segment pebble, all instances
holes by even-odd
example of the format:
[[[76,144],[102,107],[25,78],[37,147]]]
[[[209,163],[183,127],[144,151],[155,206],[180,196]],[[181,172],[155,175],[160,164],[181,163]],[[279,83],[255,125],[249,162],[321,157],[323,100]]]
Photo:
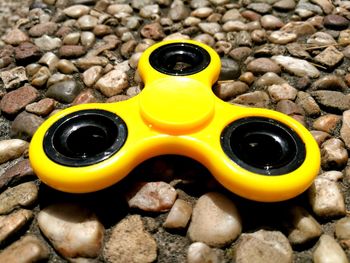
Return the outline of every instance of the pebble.
[[[340,134],[341,138],[345,144],[346,147],[349,148],[350,148],[350,110],[348,110],[343,112],[342,121],[342,125],[340,130]]]
[[[333,46],[329,46],[323,51],[315,57],[314,56],[314,60],[324,66],[328,69],[332,69],[341,62],[344,57],[343,53]]]
[[[10,134],[11,136],[25,140],[29,140],[34,134],[38,127],[43,123],[44,119],[38,116],[24,111],[17,115],[17,116],[12,123]]]
[[[317,116],[321,114],[321,110],[319,106],[313,97],[307,93],[302,91],[299,91],[297,94],[296,101],[295,99],[296,104],[302,108],[307,116]]]
[[[316,80],[316,81],[312,83],[311,88],[313,90],[327,90],[344,91],[348,88],[346,84],[342,78],[336,75],[331,75],[331,74],[322,77]]]
[[[294,21],[286,24],[281,29],[281,30],[289,33],[293,33],[297,34],[298,37],[307,36],[314,34],[317,30],[315,28],[310,22],[304,21]]]
[[[5,43],[16,46],[24,42],[26,42],[30,40],[28,35],[24,32],[17,28],[11,30],[6,34],[2,38]]]
[[[59,57],[64,58],[77,58],[82,56],[86,54],[86,50],[83,46],[77,45],[63,45],[63,46],[59,48],[58,53]]]
[[[124,89],[129,86],[127,74],[126,73],[119,70],[112,70],[98,80],[95,85],[105,96],[110,97],[117,95],[123,92]]]
[[[333,134],[337,127],[340,125],[341,121],[341,116],[336,115],[332,114],[327,114],[318,118],[314,121],[313,126],[314,129],[326,132],[330,134]]]
[[[273,15],[265,15],[260,18],[261,25],[262,27],[267,30],[275,30],[280,28],[284,26],[284,23],[277,17]]]
[[[62,42],[60,38],[47,36],[48,35],[42,35],[44,36],[34,39],[34,42],[37,47],[43,51],[50,51],[58,48],[61,46]]]
[[[80,58],[76,60],[75,64],[79,69],[86,70],[93,66],[100,66],[104,67],[108,64],[109,60],[107,58],[98,56],[90,56],[86,57]]]
[[[272,32],[271,33],[268,37],[268,38],[272,43],[277,44],[286,44],[292,42],[293,42],[297,39],[298,35],[292,32],[287,32],[279,30]]]
[[[4,216],[0,216],[0,243],[2,243],[8,238],[14,235],[15,234],[25,226],[33,217],[33,212],[29,210],[23,209],[21,209],[8,215]]]
[[[300,206],[294,206],[289,210],[287,227],[288,231],[288,239],[291,244],[296,246],[298,245],[302,245],[306,244],[315,239],[321,236],[322,232],[322,229],[320,225],[308,211],[304,208]]]
[[[34,86],[39,88],[44,86],[47,82],[51,75],[49,68],[42,66],[34,75],[31,79],[30,84]]]
[[[157,22],[153,23],[144,25],[140,32],[143,37],[148,38],[155,40],[159,40],[165,37],[165,35],[163,31],[163,27]]]
[[[20,139],[9,139],[5,140],[1,140],[0,143],[0,163],[4,163],[10,160],[16,159],[17,158],[21,156],[27,151],[29,146],[28,142],[25,141]]]
[[[84,47],[88,48],[92,47],[95,42],[95,38],[96,39],[94,34],[93,33],[88,31],[85,31],[81,33],[80,38],[81,43]]]
[[[300,77],[307,76],[311,78],[315,78],[319,77],[320,73],[317,68],[305,60],[303,60],[287,56],[279,55],[275,56],[273,56],[272,59],[273,60],[280,65],[287,71],[290,73]]]
[[[74,105],[89,103],[93,103],[100,102],[100,101],[97,97],[94,90],[90,89],[84,89],[83,91],[79,93],[77,97],[76,97],[72,103]]]
[[[64,81],[56,83],[50,86],[47,91],[46,94],[47,97],[52,98],[58,101],[65,103],[71,103],[79,93],[81,89],[80,88],[74,80],[66,80],[68,81]]]
[[[279,231],[274,231],[260,230],[253,233],[246,234],[242,234],[235,248],[235,262],[240,263],[273,263],[277,262],[282,263],[293,263],[293,258],[292,249],[287,238]]]
[[[215,87],[214,88],[214,92],[220,99],[224,100],[228,100],[233,98],[239,95],[243,94],[247,92],[249,88],[247,84],[240,81],[228,80],[226,81],[219,81]]]
[[[308,38],[307,42],[308,44],[312,44],[322,46],[329,45],[333,45],[337,44],[336,40],[330,35],[324,32],[316,32]]]
[[[68,60],[64,59],[63,59],[59,61],[56,66],[59,71],[65,74],[71,74],[75,72],[78,72],[78,70],[72,62]]]
[[[14,165],[7,169],[6,170],[0,177],[0,189],[2,189],[7,186],[9,186],[28,179],[32,177],[34,177],[34,172],[32,168],[28,159],[25,159],[18,162]]]
[[[309,188],[308,193],[309,197],[309,201],[312,207],[314,213],[318,216],[325,218],[343,216],[346,214],[346,210],[343,195],[337,182],[333,180],[329,180],[328,178],[318,177],[314,181],[311,187]]]
[[[187,202],[183,200],[179,199],[177,199],[171,209],[164,223],[163,222],[163,227],[168,228],[185,228],[187,225],[190,219],[192,212],[192,206]]]
[[[2,193],[0,195],[0,215],[8,214],[9,213],[18,207],[27,207],[32,205],[37,202],[38,196],[38,189],[36,185],[32,182],[27,182],[16,186],[12,188],[9,188]]]
[[[340,169],[344,168],[347,162],[348,158],[348,154],[345,148],[344,149],[344,144],[340,139],[336,138],[333,138],[326,141],[322,144],[321,151],[322,161],[321,159],[322,167],[322,168],[327,170],[334,169]]]
[[[54,35],[58,28],[57,24],[53,22],[47,22],[45,23],[41,23],[34,26],[30,28],[30,29],[28,32],[31,37],[41,37],[44,35],[50,35],[48,36]]]
[[[282,83],[284,84],[275,84],[268,87],[268,89],[267,89],[270,96],[273,101],[277,102],[281,100],[294,100],[296,97],[298,92],[297,89],[296,89],[287,83]]]
[[[265,88],[272,85],[281,85],[287,82],[286,81],[286,80],[282,78],[275,73],[271,72],[268,72],[266,73],[260,77],[255,81],[255,85],[259,88]]]
[[[251,92],[237,96],[237,97],[229,102],[233,103],[240,104],[247,106],[261,108],[267,108],[270,103],[270,99],[267,93],[263,91],[253,91],[255,92]]]
[[[4,84],[4,88],[7,89],[14,89],[19,87],[25,82],[28,80],[27,77],[26,72],[24,67],[20,66],[21,67],[16,67],[12,69],[0,72],[0,77]]]
[[[41,57],[42,53],[38,47],[33,44],[29,42],[24,42],[19,45],[19,46],[15,48],[15,58],[17,63],[20,64],[24,65],[36,61]]]
[[[213,247],[222,247],[234,241],[240,234],[242,230],[240,215],[239,214],[234,203],[224,195],[216,192],[211,192],[201,196],[197,201],[193,209],[192,217],[187,234],[192,241],[199,241]]]
[[[238,62],[242,62],[251,55],[252,51],[249,47],[237,47],[239,48],[234,48],[229,52],[229,56],[234,59],[234,60]]]
[[[236,20],[238,21],[229,21],[225,23],[222,27],[222,29],[226,32],[243,31],[248,30],[248,25],[241,21]]]
[[[34,87],[27,85],[24,86],[8,93],[1,99],[0,105],[1,111],[7,114],[12,115],[16,114],[24,108],[29,104],[34,101],[39,97],[39,93]]]
[[[103,73],[103,68],[100,66],[93,66],[91,67],[85,71],[84,70],[83,76],[82,74],[84,84],[88,87],[92,87],[102,75]]]
[[[344,95],[342,92],[325,90],[321,90],[319,91],[315,91],[311,92],[311,94],[320,106],[323,107],[322,106],[332,111],[344,111],[350,109],[350,96],[348,95]]]
[[[204,243],[200,242],[194,242],[189,246],[187,254],[187,263],[219,263],[224,262],[222,255],[220,254],[218,250],[213,249]]]
[[[211,35],[215,35],[217,33],[221,31],[221,27],[218,23],[214,22],[210,23],[206,22],[202,22],[198,24],[198,26],[203,32]]]
[[[272,9],[271,5],[270,5],[266,3],[252,3],[248,5],[247,8],[252,10],[258,13],[262,14],[269,13]]]
[[[289,11],[294,9],[296,5],[295,1],[293,0],[281,0],[279,1],[278,1],[273,4],[273,8],[278,10],[285,11]]]
[[[183,20],[189,16],[190,14],[190,9],[180,0],[174,0],[171,5],[168,14],[169,18],[170,18],[174,21],[178,21]]]
[[[341,247],[336,241],[333,237],[330,236],[325,234],[320,237],[319,243],[315,250],[313,254],[313,259],[315,263],[326,263],[331,262],[344,263],[348,263],[349,261],[345,253]]]
[[[292,115],[297,114],[304,115],[303,109],[297,105],[297,104],[290,100],[281,100],[277,103],[276,107],[276,111],[282,112],[283,113],[287,115]]]
[[[77,24],[81,30],[92,30],[98,23],[98,18],[95,17],[90,15],[84,15],[78,18],[80,19],[77,20]]]
[[[85,5],[73,5],[69,7],[68,7],[63,10],[64,14],[65,14],[70,17],[74,18],[78,18],[89,13],[90,9],[91,8]]]
[[[250,62],[247,66],[247,70],[252,72],[254,74],[264,74],[268,72],[272,72],[278,74],[281,72],[281,69],[278,64],[277,64],[272,60],[268,58],[257,58]]]
[[[340,240],[344,240],[346,241],[350,240],[350,217],[346,216],[348,217],[345,217],[336,222],[335,229],[335,233],[336,237]]]
[[[129,193],[127,198],[129,206],[133,208],[137,208],[145,211],[162,212],[167,211],[171,209],[176,199],[177,193],[175,189],[170,185],[164,182],[149,182],[145,183],[141,183],[135,186],[132,192]]]
[[[21,262],[37,262],[49,260],[50,252],[47,246],[39,239],[33,235],[26,235],[3,250],[0,254],[0,262],[19,262],[19,258]]]
[[[328,28],[339,30],[346,29],[349,25],[349,20],[342,16],[334,14],[331,14],[324,17],[324,26]]]
[[[331,135],[325,132],[312,130],[310,131],[317,143],[320,148],[322,144],[327,140],[331,138]]]
[[[29,104],[25,107],[25,110],[28,112],[33,113],[40,116],[46,116],[50,114],[55,108],[56,104],[56,101],[50,98],[45,98],[41,100],[40,101]]]
[[[241,70],[238,64],[238,63],[231,59],[227,58],[221,58],[221,69],[220,73],[219,80],[230,80],[235,79],[239,77],[241,73]]]
[[[81,33],[79,32],[74,32],[70,33],[64,36],[63,40],[63,44],[68,45],[77,45],[79,44],[80,36],[81,38]]]
[[[120,221],[112,230],[111,236],[107,241],[104,248],[104,256],[107,261],[113,263],[135,262],[136,263],[150,263],[155,261],[157,257],[157,244],[153,237],[149,233],[145,231],[143,223],[139,215],[130,215]]]
[[[56,73],[51,76],[50,77],[47,82],[47,86],[49,87],[57,83],[65,81],[72,80],[74,79],[73,76],[59,73]]]
[[[40,211],[37,218],[39,227],[43,234],[60,254],[66,258],[93,258],[98,256],[102,248],[102,244],[104,236],[104,228],[95,215],[90,211],[88,209],[73,203],[60,203],[56,204],[50,205]]]

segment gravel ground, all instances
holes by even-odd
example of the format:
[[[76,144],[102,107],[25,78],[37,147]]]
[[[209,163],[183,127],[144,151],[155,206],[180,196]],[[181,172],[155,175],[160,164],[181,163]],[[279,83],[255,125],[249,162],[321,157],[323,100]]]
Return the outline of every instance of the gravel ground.
[[[254,1],[202,0],[180,1],[160,0],[14,0],[0,3],[0,140],[0,262],[190,262],[240,262],[244,263],[295,262],[350,262],[350,173],[348,157],[350,146],[350,1],[306,0],[299,1],[285,0]],[[220,186],[206,168],[191,159],[179,156],[161,156],[146,161],[133,170],[124,180],[109,188],[95,193],[76,195],[57,191],[43,184],[36,177],[28,161],[28,145],[33,134],[40,124],[53,113],[69,106],[93,102],[105,103],[122,101],[137,95],[144,86],[136,70],[139,57],[146,48],[162,39],[193,39],[208,44],[220,54],[222,65],[219,81],[212,87],[216,96],[229,103],[273,109],[293,117],[309,129],[320,147],[322,163],[319,175],[306,192],[291,200],[275,203],[259,203],[239,197]]]

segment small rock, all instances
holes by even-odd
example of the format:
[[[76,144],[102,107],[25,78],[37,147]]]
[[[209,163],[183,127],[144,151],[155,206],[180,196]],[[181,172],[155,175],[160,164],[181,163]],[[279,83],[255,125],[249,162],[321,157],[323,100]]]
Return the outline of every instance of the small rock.
[[[336,75],[327,75],[323,77],[322,77],[317,80],[311,85],[311,89],[314,90],[331,90],[344,91],[348,89],[347,85],[346,84],[342,78]]]
[[[344,57],[343,53],[339,51],[338,50],[338,49],[333,46],[329,46],[323,51],[315,57],[314,58],[315,61],[327,67],[327,69],[332,69],[341,62]]]
[[[257,263],[273,263],[277,262],[282,263],[293,263],[293,252],[288,240],[281,232],[277,231],[272,231],[260,230],[254,233],[246,234],[242,234],[237,245],[235,249],[235,262],[240,263],[248,263],[252,262]]]
[[[251,92],[237,96],[237,97],[229,102],[234,103],[235,103],[244,105],[252,107],[263,108],[268,108],[268,106],[270,103],[270,99],[267,93],[263,91],[253,91],[255,92]]]
[[[33,215],[33,213],[29,210],[21,209],[17,211],[5,216],[0,216],[0,243],[4,242],[7,238],[13,235],[21,229],[28,221],[32,219]]]
[[[335,130],[341,122],[341,117],[337,115],[331,114],[327,114],[318,118],[314,121],[313,126],[314,129],[326,132],[330,134],[334,133]]]
[[[79,41],[81,37],[81,33],[79,32],[74,32],[70,33],[64,36],[63,40],[63,44],[66,45],[78,45],[79,43]]]
[[[344,168],[347,162],[348,156],[348,154],[345,148],[344,149],[344,144],[341,140],[336,138],[332,138],[323,143],[321,148],[322,162],[322,168],[327,170],[332,169],[340,169]]]
[[[143,37],[148,38],[155,40],[159,40],[165,37],[162,26],[157,22],[149,24],[146,24],[141,30],[141,32],[140,32]]]
[[[168,13],[169,18],[170,18],[174,21],[179,21],[183,20],[189,16],[190,15],[190,11],[188,7],[180,0],[174,0],[170,7],[170,9]]]
[[[265,15],[261,17],[260,21],[263,28],[267,30],[275,30],[280,28],[285,25],[284,24],[279,18],[273,15]]]
[[[217,23],[213,22],[211,23],[205,22],[201,22],[203,23],[199,23],[198,26],[203,32],[211,35],[215,35],[217,33],[221,31],[221,26]]]
[[[83,72],[83,80],[84,84],[88,87],[92,87],[102,75],[103,69],[101,66],[93,66]]]
[[[12,188],[8,188],[7,190],[0,194],[0,215],[7,214],[15,209],[15,208],[20,207],[26,207],[30,206],[36,202],[38,197],[38,189],[36,185],[32,182],[28,182],[16,186]]]
[[[298,91],[287,83],[282,83],[284,84],[275,84],[268,87],[268,92],[273,101],[277,102],[281,100],[294,100],[296,97]]]
[[[345,95],[341,92],[336,91],[320,90],[321,91],[317,91],[311,92],[312,97],[313,96],[320,106],[322,106],[329,110],[338,111],[344,111],[350,109],[350,97],[349,95]]]
[[[65,74],[71,74],[75,72],[78,72],[78,70],[75,66],[71,61],[64,59],[60,59],[56,66],[56,67],[59,71]]]
[[[219,251],[211,248],[207,245],[205,243],[199,242],[195,242],[190,245],[188,249],[187,256],[187,263],[217,263],[224,262],[222,255],[220,255]]]
[[[131,215],[121,220],[112,230],[111,235],[109,239],[106,243],[104,249],[104,256],[107,261],[113,263],[135,262],[136,263],[150,263],[155,261],[157,257],[157,243],[149,233],[144,230],[144,226],[140,216],[138,215]]]
[[[271,72],[267,72],[262,76],[255,82],[255,85],[260,88],[265,88],[272,85],[281,85],[287,82],[286,81],[286,80],[282,78],[275,73]]]
[[[240,21],[228,21],[222,26],[222,30],[226,32],[230,32],[243,31],[248,30],[248,27],[244,22]]]
[[[5,43],[16,46],[24,42],[26,42],[30,40],[28,35],[19,29],[17,28],[15,28],[8,32],[2,39],[3,39]]]
[[[128,198],[128,202],[129,206],[134,208],[138,208],[145,211],[152,211],[157,212],[168,211],[173,205],[176,199],[177,194],[175,189],[170,185],[164,182],[150,182],[146,183],[141,183],[136,186],[132,193],[129,194]]]
[[[297,39],[298,35],[292,32],[287,32],[279,30],[271,32],[271,33],[268,37],[268,38],[272,43],[277,44],[283,45],[288,43],[293,42]]]
[[[50,71],[47,67],[43,66],[35,73],[31,80],[31,85],[38,87],[43,87],[47,82],[51,75]]]
[[[350,110],[348,110],[343,112],[342,125],[341,129],[340,130],[340,134],[341,138],[344,142],[347,148],[350,148]]]
[[[36,115],[30,113],[24,112],[22,112],[16,117],[12,123],[10,135],[24,140],[28,140],[33,136],[35,132],[42,123],[43,123],[44,119]]]
[[[350,29],[345,29],[347,30],[343,30],[339,33],[338,42],[341,45],[346,45],[350,44]]]
[[[239,48],[235,48],[230,51],[229,56],[233,58],[235,60],[239,62],[244,61],[252,52],[251,48],[247,47],[237,47]]]
[[[324,17],[324,26],[327,28],[338,30],[347,29],[349,25],[349,20],[342,16],[334,14],[331,14]]]
[[[69,81],[64,81],[56,83],[49,87],[46,93],[47,98],[48,97],[64,103],[71,103],[79,93],[80,92],[80,88],[74,80],[67,80]]]
[[[121,93],[129,84],[127,74],[119,70],[112,70],[102,77],[96,82],[96,86],[105,96],[110,97],[114,96]]]
[[[194,207],[191,222],[188,229],[188,236],[193,241],[199,241],[211,246],[220,247],[230,243],[231,242],[236,239],[241,232],[242,227],[240,217],[236,208],[233,202],[225,196],[219,193],[212,192],[201,196],[197,201]]]
[[[298,37],[306,36],[314,34],[317,30],[315,28],[310,22],[304,21],[295,21],[287,23],[285,26],[284,25],[281,29],[281,30],[289,33],[293,33],[297,34]]]
[[[300,115],[304,115],[303,109],[300,107],[295,103],[289,100],[281,100],[277,103],[276,107],[276,111],[278,111],[291,116],[295,114]]]
[[[90,89],[84,89],[83,91],[79,93],[77,97],[76,97],[72,103],[74,105],[89,103],[94,103],[99,102],[99,100],[95,94],[94,90]]]
[[[308,44],[312,44],[321,46],[330,45],[336,45],[337,43],[335,39],[330,35],[324,32],[316,32],[316,33],[310,36],[307,41]]]
[[[322,235],[322,230],[320,225],[304,208],[299,206],[296,206],[289,210],[288,217],[288,221],[287,225],[288,231],[288,238],[289,242],[293,245],[301,245],[306,244],[311,241],[317,238]]]
[[[338,239],[343,240],[350,240],[350,217],[345,217],[336,222],[335,229],[335,234]]]
[[[263,74],[268,72],[272,72],[278,74],[281,72],[281,69],[275,62],[268,58],[257,58],[250,62],[247,66],[247,70],[252,72],[255,74]]]
[[[41,57],[42,53],[38,47],[33,44],[29,42],[24,42],[19,45],[19,46],[15,48],[15,58],[19,65],[20,64],[28,64],[32,62],[36,61]]]
[[[285,69],[289,72],[297,76],[303,77],[303,76],[307,75],[308,77],[315,78],[319,77],[320,73],[315,67],[305,60],[298,59],[286,56],[278,55],[272,57],[272,60],[279,64]]]
[[[104,227],[93,213],[87,209],[78,205],[70,203],[60,203],[51,205],[40,211],[37,218],[40,229],[43,233],[50,241],[54,247],[60,254],[66,258],[93,258],[98,256],[102,247],[104,232]]]
[[[252,3],[248,5],[247,8],[257,12],[261,14],[263,14],[271,12],[272,9],[271,5],[270,5],[266,3]]]
[[[123,13],[130,14],[133,12],[132,6],[131,8],[130,5],[126,4],[112,4],[110,5],[109,5],[106,11],[108,13],[112,15],[115,15],[121,12]]]
[[[98,18],[95,17],[90,15],[84,15],[78,18],[80,19],[77,20],[77,24],[81,30],[87,30],[85,31],[92,30],[98,23]]]
[[[23,159],[25,160],[20,161],[11,167],[6,170],[0,177],[0,189],[2,189],[6,186],[9,186],[16,183],[20,182],[21,180],[25,180],[31,177],[34,177],[34,172],[32,168],[28,159]]]
[[[37,47],[39,47],[40,50],[45,51],[50,51],[58,48],[61,46],[62,42],[60,38],[51,37],[46,35],[42,36],[42,37],[34,39],[34,42]]]
[[[308,189],[309,199],[310,203],[315,214],[321,217],[327,218],[331,217],[344,216],[346,212],[345,204],[344,202],[344,198],[342,194],[339,186],[337,182],[323,177],[319,177],[314,180],[312,186]]]
[[[183,200],[179,199],[177,199],[171,209],[164,223],[163,222],[163,227],[168,228],[185,228],[187,225],[190,219],[192,212],[192,206],[187,202]]]
[[[56,101],[52,99],[48,98],[44,98],[38,102],[33,103],[26,106],[26,111],[36,114],[40,116],[46,116],[52,112],[55,109]]]
[[[21,66],[22,67],[17,67],[10,70],[8,70],[0,72],[0,77],[2,80],[4,84],[5,89],[14,89],[19,87],[25,82],[28,80],[27,77],[26,73],[25,68]]]
[[[27,85],[20,88],[5,94],[0,103],[0,107],[3,112],[7,114],[12,115],[17,113],[30,103],[34,101],[39,97],[39,93],[34,87]]]
[[[81,43],[84,47],[88,48],[92,47],[94,43],[96,38],[95,39],[95,35],[91,32],[87,31],[83,31],[85,32],[82,32],[80,37]]]
[[[63,45],[58,51],[58,55],[62,58],[75,58],[83,56],[85,53],[86,55],[86,50],[83,46],[77,45]]]
[[[322,144],[327,140],[331,138],[331,135],[325,132],[312,130],[313,131],[310,131],[312,135],[316,141],[319,147],[321,147]]]
[[[54,34],[57,30],[58,27],[56,23],[52,22],[45,22],[47,23],[43,23],[37,24],[30,28],[30,29],[28,32],[31,37],[40,37],[44,35],[54,35]]]
[[[10,160],[16,159],[17,158],[21,156],[24,152],[28,150],[29,145],[26,141],[19,139],[10,139],[6,140],[1,140],[0,143],[0,163],[4,163]]]
[[[248,91],[249,88],[248,85],[243,82],[239,81],[228,80],[226,81],[219,81],[215,87],[214,88],[214,92],[220,99],[225,100],[231,99]]]
[[[74,18],[78,18],[89,13],[90,9],[91,8],[85,5],[73,5],[71,6],[66,8],[62,11],[68,16]]]
[[[273,8],[279,10],[283,11],[287,11],[294,10],[296,5],[295,1],[293,0],[281,0],[279,1],[278,1],[273,4]]]
[[[241,70],[238,64],[238,63],[231,59],[227,58],[221,58],[221,69],[220,73],[219,80],[230,80],[235,79],[239,77],[241,73]]]
[[[325,263],[332,262],[343,263],[347,263],[349,262],[345,253],[341,247],[336,241],[334,238],[328,235],[322,235],[320,238],[319,244],[313,254],[313,259],[315,263]]]
[[[297,105],[303,108],[304,111],[307,116],[318,116],[321,112],[320,108],[316,102],[310,94],[302,91],[299,91],[297,95],[296,102]]]
[[[191,13],[192,16],[200,18],[206,18],[211,15],[214,11],[212,8],[208,7],[202,7],[197,9],[196,9],[192,12]]]
[[[21,262],[36,262],[49,260],[48,259],[50,255],[50,252],[47,246],[40,240],[36,237],[32,235],[26,235],[19,240],[15,242],[9,246],[0,253],[0,262],[18,262],[19,259],[21,259]]]
[[[100,66],[105,67],[109,62],[109,60],[108,59],[104,57],[94,56],[87,56],[89,57],[85,57],[77,59],[76,63],[75,63],[78,68],[84,70],[86,70],[94,66]]]

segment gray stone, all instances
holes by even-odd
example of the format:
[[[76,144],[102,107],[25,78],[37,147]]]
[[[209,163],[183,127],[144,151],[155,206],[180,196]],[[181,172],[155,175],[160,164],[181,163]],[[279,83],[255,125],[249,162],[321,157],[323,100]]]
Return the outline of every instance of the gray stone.
[[[69,81],[65,81],[59,82],[50,86],[47,91],[46,96],[54,99],[61,102],[66,103],[71,103],[79,93],[81,89],[76,82],[77,81],[71,80],[67,80]]]
[[[350,109],[350,96],[337,91],[322,90],[318,91],[311,92],[311,94],[319,104],[319,105],[324,107],[329,110],[338,111],[344,111]]]
[[[19,138],[24,140],[28,140],[33,136],[35,132],[42,123],[43,123],[44,119],[36,115],[30,113],[24,112],[22,112],[16,117],[12,123],[10,135],[14,137]]]
[[[239,67],[238,63],[231,59],[225,58],[221,58],[221,70],[219,78],[219,80],[231,80],[235,79],[239,77],[241,73],[240,67]]]
[[[323,51],[315,57],[314,58],[315,61],[320,64],[325,66],[328,69],[332,69],[341,62],[344,57],[343,53],[339,51],[338,50],[338,49],[333,46],[329,46]]]
[[[296,101],[295,101],[298,106],[302,107],[305,112],[306,115],[309,116],[318,116],[321,112],[319,105],[317,103],[313,97],[308,93],[301,91],[299,91],[297,95]]]

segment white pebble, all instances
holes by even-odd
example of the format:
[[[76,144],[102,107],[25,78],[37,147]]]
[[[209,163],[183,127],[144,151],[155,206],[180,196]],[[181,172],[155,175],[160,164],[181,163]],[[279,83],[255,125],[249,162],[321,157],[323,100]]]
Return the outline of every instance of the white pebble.
[[[192,206],[187,202],[183,200],[179,199],[177,199],[174,204],[169,213],[163,225],[163,227],[168,228],[185,228],[187,225],[190,219],[192,212]]]

